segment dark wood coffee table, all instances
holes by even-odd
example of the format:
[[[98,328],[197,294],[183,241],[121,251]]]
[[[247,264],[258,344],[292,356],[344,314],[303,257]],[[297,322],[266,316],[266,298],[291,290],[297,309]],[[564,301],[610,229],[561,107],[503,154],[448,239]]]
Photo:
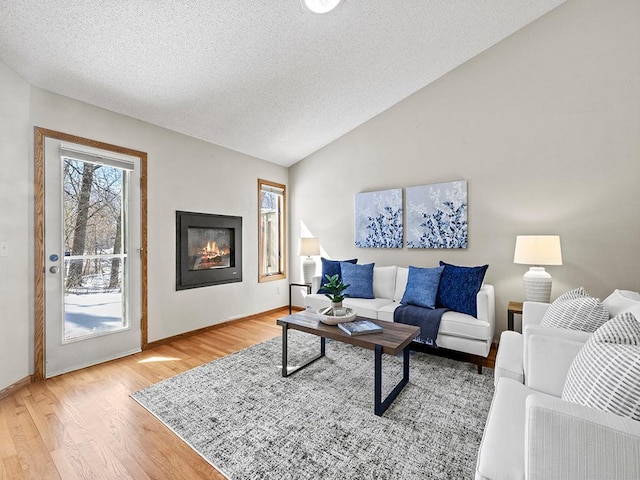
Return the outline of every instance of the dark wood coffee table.
[[[287,377],[325,356],[326,338],[372,350],[375,352],[374,371],[374,412],[376,416],[381,416],[409,381],[409,344],[420,332],[420,327],[390,322],[378,321],[367,319],[383,327],[383,332],[351,336],[345,333],[336,326],[323,324],[317,318],[314,312],[306,310],[295,314],[286,316],[277,320],[277,324],[282,326],[282,376]],[[288,368],[288,329],[292,329],[315,335],[320,337],[320,354],[309,359],[303,364],[295,368]],[[403,351],[403,378],[394,388],[384,400],[382,400],[382,354],[395,355]],[[356,320],[364,318],[356,317]]]

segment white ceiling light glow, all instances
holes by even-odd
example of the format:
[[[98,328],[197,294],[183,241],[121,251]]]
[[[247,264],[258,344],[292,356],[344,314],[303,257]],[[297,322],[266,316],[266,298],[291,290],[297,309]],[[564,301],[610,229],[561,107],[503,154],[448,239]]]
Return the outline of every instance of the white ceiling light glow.
[[[302,3],[305,8],[314,13],[327,13],[334,9],[340,4],[342,0],[302,0]]]

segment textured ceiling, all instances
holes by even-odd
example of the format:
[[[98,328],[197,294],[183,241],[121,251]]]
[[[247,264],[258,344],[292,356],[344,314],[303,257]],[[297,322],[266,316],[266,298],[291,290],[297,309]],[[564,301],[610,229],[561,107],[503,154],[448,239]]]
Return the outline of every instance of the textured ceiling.
[[[288,166],[316,151],[561,4],[565,0],[346,0],[333,12],[321,16],[302,9],[299,0],[40,0],[0,0],[0,59],[35,86],[273,162]]]

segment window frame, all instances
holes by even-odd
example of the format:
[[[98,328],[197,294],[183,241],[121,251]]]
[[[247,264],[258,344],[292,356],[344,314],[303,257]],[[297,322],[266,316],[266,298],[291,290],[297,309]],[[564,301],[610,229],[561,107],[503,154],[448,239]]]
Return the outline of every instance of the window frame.
[[[258,283],[287,279],[286,270],[287,266],[286,257],[287,222],[286,215],[287,210],[286,195],[286,185],[262,179],[258,179],[257,197],[258,211]],[[262,267],[264,259],[264,248],[265,240],[263,235],[262,222],[262,207],[261,196],[265,186],[282,190],[282,200],[278,217],[279,221],[278,229],[279,229],[279,271],[275,273],[267,273],[263,272]]]

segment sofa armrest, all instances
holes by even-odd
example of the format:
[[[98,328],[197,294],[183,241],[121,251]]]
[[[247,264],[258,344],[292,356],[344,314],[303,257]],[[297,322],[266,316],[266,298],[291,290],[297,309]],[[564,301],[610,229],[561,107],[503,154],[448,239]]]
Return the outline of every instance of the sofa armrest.
[[[561,396],[568,371],[575,357],[583,346],[585,342],[545,335],[529,335],[526,347],[528,352],[524,364],[524,371],[525,385],[534,390],[552,395],[557,397]]]
[[[569,480],[588,479],[640,479],[640,422],[613,414],[543,395],[528,395],[526,402],[525,447],[525,476],[528,480],[557,479]]]
[[[480,289],[476,297],[477,314],[476,316],[479,320],[483,320],[488,322],[490,326],[489,338],[492,339],[495,333],[495,299],[494,286],[485,283]]]
[[[312,288],[311,293],[317,293],[321,286],[321,276],[319,275],[315,276],[313,276],[312,281]]]
[[[539,325],[550,304],[548,303],[526,301],[523,303],[522,326],[524,332],[525,326],[530,325]]]

